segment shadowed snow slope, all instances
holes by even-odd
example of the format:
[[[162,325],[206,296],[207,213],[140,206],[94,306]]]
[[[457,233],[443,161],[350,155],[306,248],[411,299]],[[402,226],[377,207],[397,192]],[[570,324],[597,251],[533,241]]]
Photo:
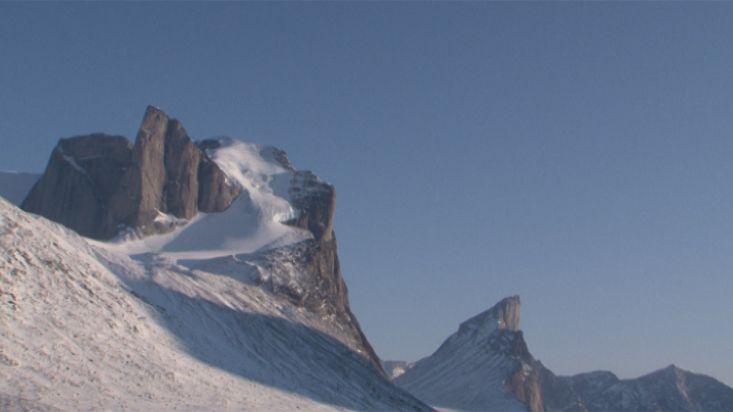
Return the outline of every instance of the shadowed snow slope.
[[[348,339],[340,339],[338,327],[321,315],[307,310],[257,284],[254,265],[251,276],[240,270],[230,273],[220,267],[218,273],[208,272],[205,265],[196,268],[180,265],[169,255],[148,253],[133,259],[116,251],[97,247],[62,226],[24,212],[0,198],[0,377],[0,408],[80,410],[288,410],[301,409],[318,410],[335,408],[394,410],[427,410],[421,402],[389,383],[370,362],[351,348]]]

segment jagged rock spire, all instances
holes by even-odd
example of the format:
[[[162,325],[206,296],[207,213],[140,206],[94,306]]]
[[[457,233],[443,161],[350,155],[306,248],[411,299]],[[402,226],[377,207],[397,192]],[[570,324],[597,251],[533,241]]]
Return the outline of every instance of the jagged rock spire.
[[[461,324],[461,328],[487,328],[514,331],[519,331],[520,311],[520,297],[516,295],[503,299],[495,305],[489,309],[465,321]]]
[[[212,213],[225,210],[238,195],[241,187],[228,183],[225,175],[190,138],[179,121],[168,117],[162,110],[149,105],[146,110],[133,147],[125,137],[96,134],[60,140],[51,157],[45,172],[23,202],[22,208],[63,224],[85,236],[100,239],[108,239],[115,236],[122,228],[130,228],[142,234],[161,233],[173,228],[161,223],[156,219],[162,212],[182,219],[190,219],[200,211]]]

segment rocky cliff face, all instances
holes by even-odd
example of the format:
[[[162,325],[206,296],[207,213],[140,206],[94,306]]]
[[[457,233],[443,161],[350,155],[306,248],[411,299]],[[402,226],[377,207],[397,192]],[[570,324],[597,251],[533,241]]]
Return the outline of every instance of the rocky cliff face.
[[[225,210],[238,195],[240,188],[228,182],[224,174],[190,138],[178,120],[171,119],[159,109],[151,106],[146,109],[134,146],[125,137],[97,134],[61,139],[52,154],[45,172],[22,203],[22,208],[63,224],[83,235],[97,239],[110,239],[128,227],[143,235],[165,232],[173,228],[158,218],[164,213],[181,219],[190,219],[199,212],[219,212]]]
[[[99,134],[61,139],[52,153],[46,170],[39,180],[33,187],[21,205],[23,209],[43,216],[73,229],[82,235],[99,239],[113,236],[118,231],[118,225],[125,223],[114,219],[112,214],[113,204],[112,200],[132,162],[132,146],[128,140],[121,136],[111,136]]]
[[[296,263],[309,275],[308,288],[299,293],[287,288],[280,290],[293,301],[305,307],[310,311],[337,318],[338,323],[346,326],[356,345],[379,372],[383,373],[381,362],[362,331],[356,318],[351,311],[348,299],[348,291],[341,270],[337,250],[336,236],[333,229],[336,203],[336,195],[334,186],[322,181],[310,171],[294,171],[289,191],[291,202],[298,212],[298,216],[287,224],[309,231],[313,236],[313,240],[308,240],[295,246]],[[278,150],[275,154],[277,160],[285,167],[293,169],[284,152]]]
[[[458,335],[473,334],[490,334],[497,330],[503,330],[515,332],[519,330],[520,311],[521,305],[519,296],[514,296],[505,298],[490,309],[479,314],[465,321],[460,325]]]

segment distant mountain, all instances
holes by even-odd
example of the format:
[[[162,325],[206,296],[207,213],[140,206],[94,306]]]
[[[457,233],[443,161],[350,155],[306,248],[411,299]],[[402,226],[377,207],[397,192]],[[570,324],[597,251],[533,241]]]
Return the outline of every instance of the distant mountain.
[[[503,300],[490,309],[462,323],[456,333],[452,335],[431,355],[404,369],[404,373],[394,376],[394,382],[433,406],[468,411],[572,411],[595,412],[658,411],[733,411],[733,389],[710,377],[691,373],[672,366],[636,379],[619,380],[612,372],[601,371],[581,374],[569,377],[556,376],[530,354],[519,327],[520,309],[520,297],[514,296]],[[401,366],[399,362],[392,361],[390,365]]]
[[[0,197],[4,198],[11,203],[18,206],[25,198],[33,186],[38,180],[40,176],[39,174],[17,172],[5,171],[0,171]]]
[[[503,300],[492,308],[462,323],[456,333],[452,335],[430,356],[419,361],[395,379],[395,383],[429,404],[440,407],[468,410],[525,411],[527,404],[541,406],[537,372],[533,367],[534,360],[527,350],[519,325],[520,297],[514,296]]]
[[[703,375],[692,373],[671,365],[663,369],[638,378],[620,380],[612,372],[602,371],[581,374],[569,377],[557,377],[544,368],[541,379],[546,411],[684,411],[733,411],[733,389],[713,378]]]
[[[334,231],[335,189],[310,172],[294,170],[283,150],[224,138],[193,142],[179,123],[155,107],[148,107],[134,145],[122,137],[93,135],[61,140],[51,156],[48,167],[23,202],[24,211],[0,199],[0,377],[0,409],[121,410],[424,410],[431,408],[389,381],[349,306],[347,291],[340,268]]]

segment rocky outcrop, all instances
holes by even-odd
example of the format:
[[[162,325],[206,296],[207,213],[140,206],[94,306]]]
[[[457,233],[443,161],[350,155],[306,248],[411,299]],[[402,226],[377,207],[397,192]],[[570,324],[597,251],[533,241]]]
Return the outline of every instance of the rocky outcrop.
[[[100,239],[112,237],[117,231],[120,223],[112,217],[113,199],[122,179],[130,168],[132,159],[132,146],[128,140],[121,136],[111,136],[100,134],[61,139],[52,153],[45,172],[27,195],[20,206],[27,211],[41,215],[75,230],[85,236]]]
[[[289,224],[308,230],[313,234],[316,240],[329,241],[333,235],[333,227],[335,208],[335,191],[334,187],[321,181],[311,171],[298,171],[294,174],[290,192],[293,205],[300,213],[296,219]]]
[[[531,354],[524,339],[522,331],[502,330],[496,334],[495,340],[501,342],[498,347],[491,344],[496,352],[505,354],[509,356],[516,362],[517,366],[515,370],[509,376],[505,382],[506,387],[509,393],[513,394],[520,402],[526,405],[531,412],[540,412],[544,411],[544,403],[542,389],[540,382],[540,378],[542,366]]]
[[[143,235],[168,231],[173,227],[157,218],[162,214],[168,214],[180,219],[190,219],[200,211],[209,213],[224,211],[239,194],[240,187],[229,182],[225,175],[203,150],[194,144],[179,121],[170,118],[159,109],[151,106],[146,109],[134,146],[123,136],[108,136],[99,134],[61,139],[51,156],[46,171],[22,203],[22,208],[63,224],[85,236],[100,239],[112,238],[125,228],[130,228]]]
[[[306,293],[301,296],[299,303],[313,312],[335,316],[341,324],[347,325],[354,340],[365,356],[380,373],[384,372],[379,358],[363,333],[357,320],[351,311],[348,299],[348,291],[343,278],[337,251],[337,243],[333,228],[336,203],[336,194],[333,186],[320,180],[311,171],[294,171],[290,189],[291,202],[299,215],[288,224],[310,231],[314,237],[299,246],[303,250],[298,254],[300,266],[310,275],[311,283]],[[285,167],[292,168],[284,152],[276,150],[277,161]]]
[[[460,325],[458,334],[467,333],[471,331],[480,331],[488,335],[495,330],[519,331],[520,311],[521,304],[520,297],[515,295],[510,297],[505,298],[491,308],[465,321]]]
[[[199,163],[198,172],[198,210],[207,213],[214,213],[226,210],[236,198],[240,195],[241,189],[239,186],[229,183],[224,173],[213,161],[204,156]]]
[[[520,315],[520,310],[521,304],[519,296],[516,295],[511,297],[503,299],[495,308],[498,327],[499,329],[513,331],[519,331]]]

